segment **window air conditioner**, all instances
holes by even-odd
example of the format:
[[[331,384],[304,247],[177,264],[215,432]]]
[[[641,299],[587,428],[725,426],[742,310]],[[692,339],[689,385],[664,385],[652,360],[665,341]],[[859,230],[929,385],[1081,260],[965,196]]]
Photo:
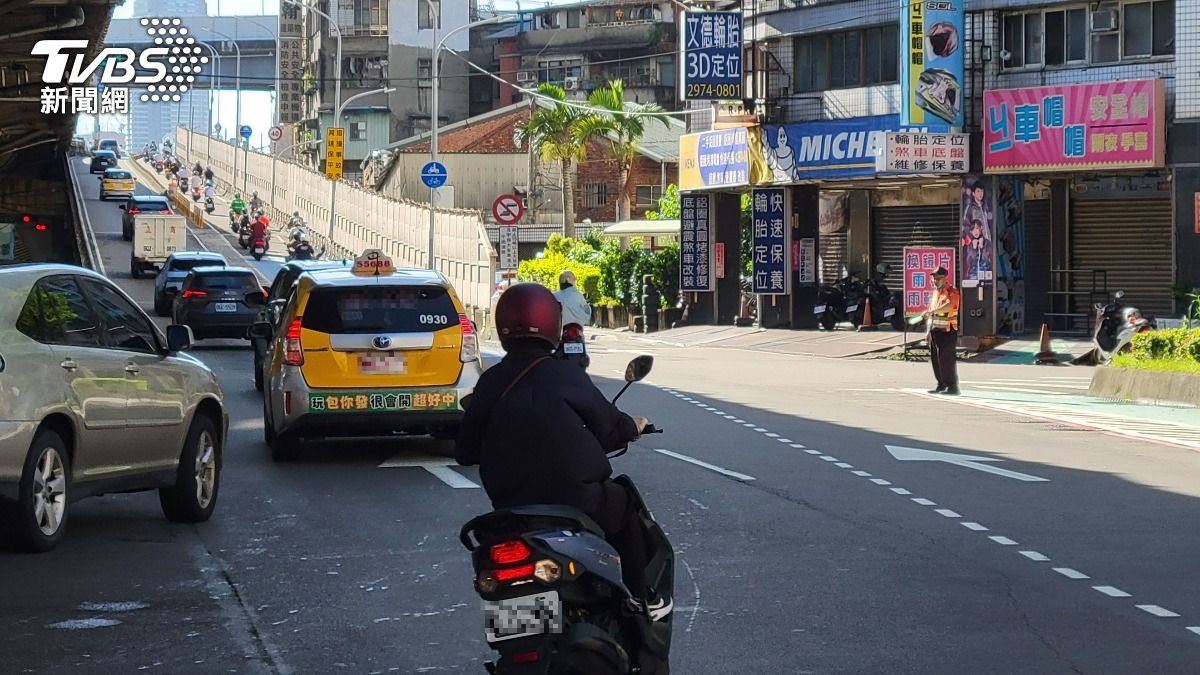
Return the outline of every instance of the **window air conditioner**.
[[[532,80],[533,73],[526,71],[517,72],[516,81],[519,83],[528,82]]]
[[[1090,13],[1090,29],[1092,33],[1103,33],[1114,32],[1119,29],[1119,10],[1115,8],[1101,8]]]

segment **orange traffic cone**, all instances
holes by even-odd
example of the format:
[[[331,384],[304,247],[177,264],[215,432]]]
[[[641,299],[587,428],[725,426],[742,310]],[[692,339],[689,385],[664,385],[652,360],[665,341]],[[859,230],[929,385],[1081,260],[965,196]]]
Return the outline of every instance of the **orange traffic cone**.
[[[1039,352],[1036,355],[1036,364],[1050,364],[1057,363],[1057,355],[1052,351],[1049,332],[1047,323],[1043,323],[1041,327]]]
[[[859,331],[873,331],[877,330],[877,326],[873,322],[872,312],[871,311],[870,299],[869,297],[864,300],[864,316],[863,321],[858,328]]]

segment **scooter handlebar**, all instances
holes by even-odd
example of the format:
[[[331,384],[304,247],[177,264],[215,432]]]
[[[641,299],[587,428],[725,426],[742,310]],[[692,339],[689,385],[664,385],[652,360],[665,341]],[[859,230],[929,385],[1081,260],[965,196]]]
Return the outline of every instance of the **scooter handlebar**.
[[[640,434],[644,436],[650,434],[659,434],[663,433],[663,429],[656,427],[653,423],[648,423],[642,430]]]

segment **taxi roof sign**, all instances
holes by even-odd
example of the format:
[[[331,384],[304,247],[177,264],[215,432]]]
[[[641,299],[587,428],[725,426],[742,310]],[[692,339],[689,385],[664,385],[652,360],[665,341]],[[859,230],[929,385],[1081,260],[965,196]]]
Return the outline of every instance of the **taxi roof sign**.
[[[369,249],[354,260],[353,274],[361,276],[387,276],[393,274],[396,270],[391,258],[378,249]]]

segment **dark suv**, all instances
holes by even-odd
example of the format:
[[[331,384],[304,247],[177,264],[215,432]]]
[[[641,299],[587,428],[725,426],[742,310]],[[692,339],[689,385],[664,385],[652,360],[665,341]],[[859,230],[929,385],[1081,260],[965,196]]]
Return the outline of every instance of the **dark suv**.
[[[122,214],[122,239],[130,242],[133,238],[133,230],[134,218],[138,213],[161,214],[172,215],[173,211],[167,197],[160,195],[134,195],[121,205]]]
[[[293,260],[284,264],[277,273],[267,293],[266,304],[261,308],[256,322],[264,322],[270,324],[273,330],[277,325],[280,310],[286,302],[297,280],[306,271],[333,269],[343,267],[349,270],[351,265],[345,260],[328,261],[308,260]],[[262,392],[263,384],[262,364],[270,345],[271,339],[251,337],[254,354],[254,374],[255,388]]]
[[[93,155],[90,164],[90,174],[101,173],[106,169],[118,167],[117,157],[111,150],[96,150]]]
[[[163,265],[155,281],[154,304],[154,312],[161,317],[170,315],[173,302],[189,273],[195,268],[208,266],[219,267],[227,266],[227,261],[222,254],[206,251],[184,251],[171,254]]]
[[[196,339],[216,338],[248,339],[248,329],[256,320],[260,308],[264,305],[266,294],[252,269],[237,267],[197,267],[191,271],[182,284],[181,291],[174,301],[173,313],[174,323],[190,326]]]

